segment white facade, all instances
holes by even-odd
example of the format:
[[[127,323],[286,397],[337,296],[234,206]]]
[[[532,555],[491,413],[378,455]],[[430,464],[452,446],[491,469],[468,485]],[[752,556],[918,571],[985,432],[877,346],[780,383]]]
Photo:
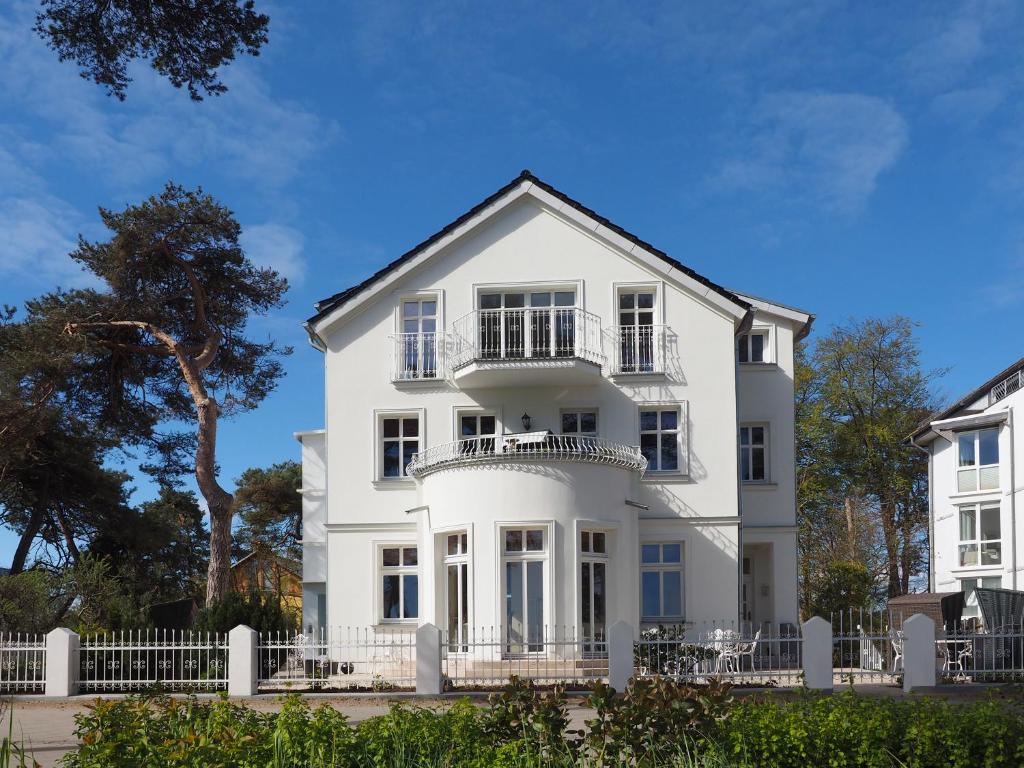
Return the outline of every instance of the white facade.
[[[324,301],[306,327],[326,358],[325,431],[297,434],[303,447],[305,625],[399,627],[431,622],[456,635],[467,627],[493,627],[525,645],[545,627],[560,627],[597,640],[620,618],[636,626],[745,619],[758,624],[797,623],[794,455],[793,344],[811,324],[809,314],[718,288],[525,172],[491,198],[360,286]],[[310,608],[325,593],[326,616]]]
[[[939,592],[966,592],[965,618],[980,615],[972,590],[976,587],[1024,589],[1024,551],[1017,535],[1017,507],[1024,480],[1016,465],[1024,449],[1024,438],[1015,423],[1015,414],[1024,413],[1024,359],[999,374],[940,414],[911,438],[914,443],[929,453],[930,557],[929,588]]]

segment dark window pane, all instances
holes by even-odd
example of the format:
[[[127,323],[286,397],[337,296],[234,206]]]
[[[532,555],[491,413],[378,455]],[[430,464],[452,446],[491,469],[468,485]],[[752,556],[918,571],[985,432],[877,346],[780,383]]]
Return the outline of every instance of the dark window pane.
[[[512,293],[504,295],[505,308],[523,308],[525,305],[525,294],[521,293],[510,294]]]
[[[622,293],[619,297],[619,309],[632,309],[634,306],[634,294],[630,293]]]
[[[659,469],[658,460],[658,436],[655,434],[642,434],[640,437],[640,444],[641,452],[647,460],[650,469],[655,470]]]
[[[748,448],[747,450],[741,450],[740,454],[741,466],[741,480],[751,480],[750,452]]]
[[[402,549],[403,565],[408,566],[417,566],[417,559],[418,551],[416,547],[408,547]]]
[[[644,544],[642,547],[642,563],[658,563],[660,560],[660,545],[654,544]]]
[[[634,326],[634,314],[631,312],[622,312],[619,316],[620,326]]]
[[[406,473],[408,466],[419,449],[418,443],[410,441],[403,443],[403,474]]]
[[[752,334],[750,338],[751,345],[750,362],[763,362],[764,358],[763,350],[765,338],[763,334]]]
[[[763,449],[752,449],[752,458],[751,479],[756,480],[764,480],[766,476],[765,472],[764,451]]]
[[[606,534],[603,532],[593,532],[593,552],[598,553],[606,553]]]
[[[980,511],[980,536],[981,540],[995,540],[1000,539],[1000,507],[983,507]]]
[[[979,460],[980,465],[984,465],[997,464],[999,460],[998,441],[998,430],[992,429],[987,429],[979,432]]]
[[[477,418],[474,416],[463,416],[461,419],[461,434],[465,437],[471,437],[477,435]]]
[[[639,293],[637,298],[638,308],[647,309],[653,308],[654,304],[654,293]]]
[[[459,554],[459,535],[449,535],[447,538],[447,555],[454,555]]]
[[[436,315],[437,311],[437,306],[435,301],[424,301],[421,305],[421,315],[426,316],[432,316]]]
[[[740,442],[741,446],[748,446],[750,443],[750,427],[740,427]]]
[[[643,326],[649,326],[653,325],[653,313],[648,311],[643,312],[638,312],[638,325]]]
[[[403,303],[403,315],[406,317],[417,317],[419,313],[419,303],[415,301],[408,301]]]
[[[383,477],[396,477],[400,476],[399,454],[399,443],[396,441],[388,441],[383,444]]]
[[[642,615],[645,617],[658,617],[662,615],[661,609],[660,588],[660,573],[654,572],[644,572],[642,575]]]
[[[406,333],[417,333],[419,330],[419,325],[417,319],[408,319],[403,322],[403,331]],[[411,346],[415,343],[412,341],[405,342]]]
[[[672,410],[661,411],[661,430],[675,430],[678,426],[678,413]]]
[[[567,434],[576,433],[578,430],[578,417],[576,413],[562,413],[562,432]]]
[[[400,618],[399,613],[400,612],[399,579],[399,575],[385,575],[383,578],[383,590],[382,594],[383,602],[383,618],[394,619]]]
[[[463,533],[460,540],[461,544],[461,549],[462,553],[468,553],[468,533]]]
[[[408,437],[414,437],[418,436],[418,418],[412,417],[414,418],[404,418],[402,421],[403,436]]]
[[[570,307],[575,305],[575,292],[555,292],[554,297],[554,301],[555,305],[564,307],[568,306]]]
[[[673,470],[678,469],[678,452],[677,443],[674,435],[663,435],[661,447],[661,462],[660,469],[665,470]]]
[[[764,427],[754,427],[751,429],[752,439],[752,444],[759,445],[764,445]]]
[[[505,550],[509,552],[515,552],[522,551],[523,547],[523,542],[522,531],[518,530],[507,530],[505,533]]]
[[[482,435],[491,435],[495,434],[495,428],[496,424],[495,417],[491,415],[480,416],[479,427],[479,433]]]
[[[663,547],[663,562],[668,563],[677,563],[681,562],[681,544],[665,544]]]
[[[586,552],[590,552],[590,533],[584,530],[581,534],[581,551]]]
[[[585,412],[580,414],[580,431],[586,433],[597,433],[597,414],[593,412]]]
[[[541,293],[530,293],[530,307],[547,307],[551,305],[551,294],[547,292]]]
[[[681,573],[678,571],[667,571],[662,574],[663,578],[664,600],[664,615],[673,617],[682,616],[682,604]]]
[[[658,417],[658,411],[641,411],[640,416],[640,427],[641,431],[652,431],[657,429]]]
[[[975,463],[975,433],[965,433],[958,436],[959,456],[959,466],[973,466]]]
[[[543,530],[528,530],[526,533],[526,547],[527,551],[543,551]]]
[[[436,331],[436,319],[432,318],[424,318],[422,321],[422,331],[425,333],[432,333]]]
[[[404,591],[404,614],[403,618],[418,618],[418,576],[413,574],[408,574],[402,576]]]
[[[591,563],[585,561],[581,566],[581,603],[583,623],[583,637],[592,637],[590,624],[591,608],[591,585],[590,581],[591,569]]]
[[[386,548],[382,550],[382,562],[383,566],[398,566],[400,561],[398,548]]]
[[[497,309],[501,307],[501,298],[500,294],[486,294],[480,296],[480,309]]]
[[[737,344],[738,358],[738,362],[748,362],[748,335],[741,335],[738,340]]]
[[[386,438],[399,436],[399,419],[395,418],[389,418],[383,420],[382,426],[383,430],[382,434]]]

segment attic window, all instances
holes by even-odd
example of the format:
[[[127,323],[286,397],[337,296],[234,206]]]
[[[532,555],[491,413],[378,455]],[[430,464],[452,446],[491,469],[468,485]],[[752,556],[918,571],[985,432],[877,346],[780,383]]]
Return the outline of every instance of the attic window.
[[[767,330],[756,330],[740,335],[737,340],[737,362],[742,363],[770,363],[768,341],[769,335]]]

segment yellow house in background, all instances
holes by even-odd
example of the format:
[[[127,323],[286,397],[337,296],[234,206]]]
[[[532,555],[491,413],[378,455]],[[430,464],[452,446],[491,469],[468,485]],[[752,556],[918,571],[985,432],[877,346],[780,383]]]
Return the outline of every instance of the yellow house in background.
[[[297,626],[302,613],[302,593],[301,564],[289,558],[267,551],[256,550],[239,559],[231,568],[232,589],[236,592],[247,594],[255,591],[270,599],[276,599],[283,609],[294,616]]]

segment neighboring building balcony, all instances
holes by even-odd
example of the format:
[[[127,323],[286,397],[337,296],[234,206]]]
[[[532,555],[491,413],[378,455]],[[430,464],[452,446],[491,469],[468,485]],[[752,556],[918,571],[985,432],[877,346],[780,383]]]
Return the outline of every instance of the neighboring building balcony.
[[[667,340],[669,329],[667,325],[626,325],[610,327],[607,332],[611,357],[609,368],[611,375],[661,375],[666,373]]]
[[[393,343],[393,352],[392,381],[397,382],[429,381],[443,378],[444,372],[441,364],[445,343],[443,334],[433,332],[392,334],[391,338]]]
[[[989,396],[989,403],[990,405],[1024,388],[1024,370],[1021,370],[1008,377],[994,386],[990,391]]]
[[[532,463],[565,462],[608,465],[643,474],[648,463],[639,447],[600,438],[576,435],[551,434],[546,432],[525,433],[469,438],[430,447],[415,455],[407,470],[413,477],[421,478],[432,473],[456,467],[513,463]]]
[[[453,326],[451,364],[452,378],[461,386],[480,387],[517,385],[592,384],[600,375],[603,358],[599,317],[582,309],[573,307],[528,308],[476,310],[456,320]]]

